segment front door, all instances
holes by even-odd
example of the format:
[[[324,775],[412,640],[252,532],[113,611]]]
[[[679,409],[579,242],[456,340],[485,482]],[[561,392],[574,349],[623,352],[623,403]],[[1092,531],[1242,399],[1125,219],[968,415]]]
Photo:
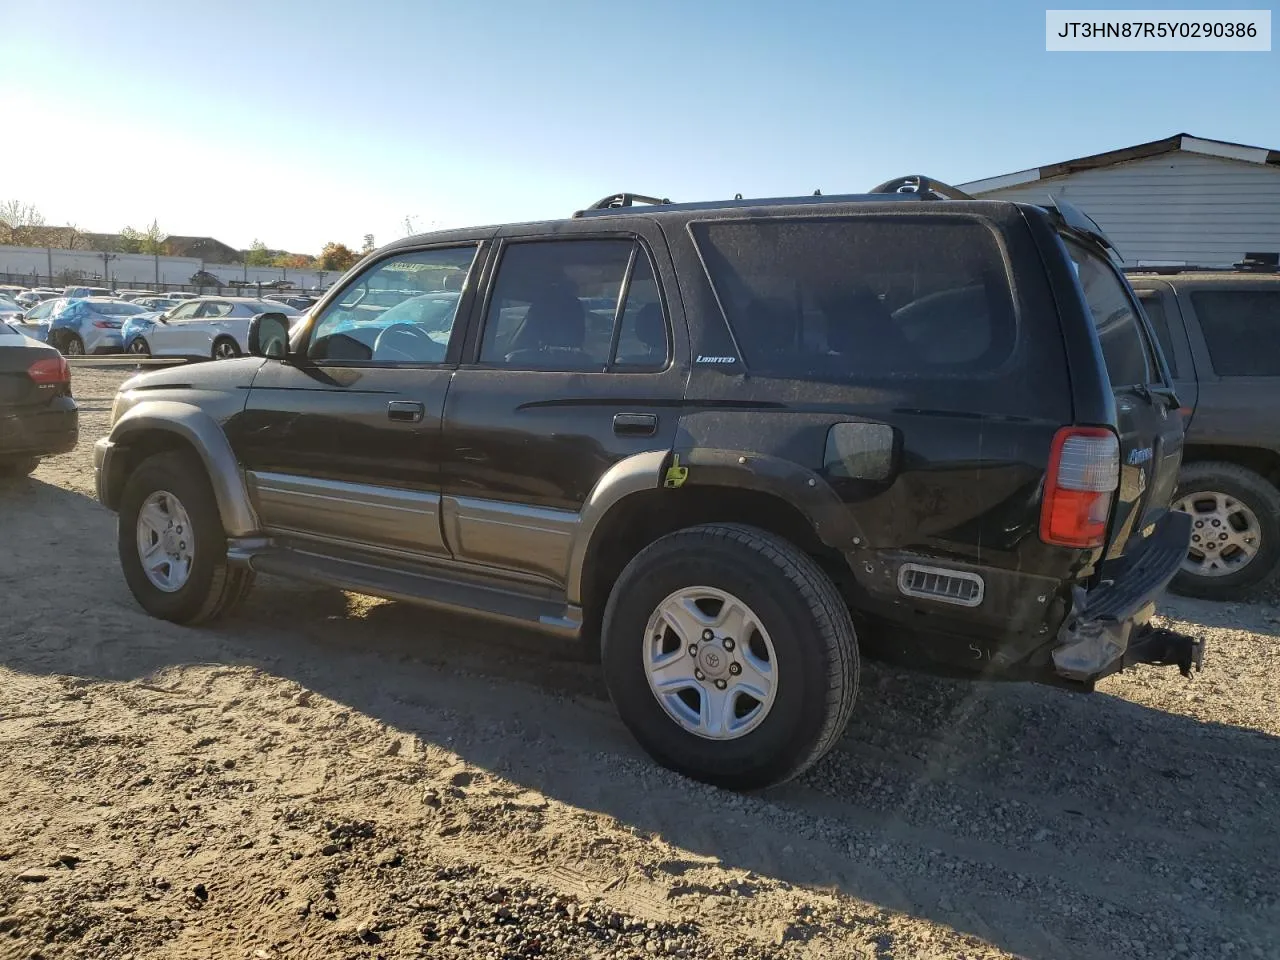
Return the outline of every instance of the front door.
[[[466,361],[457,373],[446,403],[443,448],[445,467],[442,513],[447,541],[456,558],[564,586],[579,515],[594,486],[613,465],[630,456],[672,448],[688,367],[681,321],[673,324],[674,302],[663,302],[661,278],[673,290],[672,269],[660,235],[592,234],[584,223],[582,233],[549,240],[509,235],[501,241],[479,328],[468,340]]]
[[[296,535],[342,547],[369,548],[420,557],[446,556],[439,519],[441,417],[456,359],[455,320],[465,312],[471,296],[467,280],[481,245],[471,243],[390,253],[357,275],[309,321],[288,361],[267,360],[254,381],[243,418],[239,418],[231,441],[247,470],[251,495],[264,527],[271,533]]]
[[[190,326],[196,322],[196,315],[204,303],[198,300],[189,300],[172,309],[145,334],[151,354],[155,356],[187,356],[185,344],[190,338]]]

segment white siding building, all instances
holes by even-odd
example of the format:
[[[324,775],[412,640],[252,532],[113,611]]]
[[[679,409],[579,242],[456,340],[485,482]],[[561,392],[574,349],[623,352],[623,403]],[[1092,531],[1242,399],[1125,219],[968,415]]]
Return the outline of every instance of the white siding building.
[[[1228,266],[1243,259],[1246,253],[1280,251],[1280,151],[1181,135],[1088,157],[956,185],[975,197],[1043,203],[1047,196],[1061,196],[1096,220],[1129,265],[1181,265]]]

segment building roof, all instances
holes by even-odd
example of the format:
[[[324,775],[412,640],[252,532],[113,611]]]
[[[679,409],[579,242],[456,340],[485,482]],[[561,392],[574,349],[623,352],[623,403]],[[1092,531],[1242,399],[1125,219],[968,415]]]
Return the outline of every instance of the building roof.
[[[1180,151],[1231,160],[1280,166],[1280,149],[1269,149],[1224,141],[1199,138],[1186,133],[1179,133],[1167,138],[1065,161],[956,185],[971,196],[1020,185],[1063,176],[1085,170],[1095,169]]]

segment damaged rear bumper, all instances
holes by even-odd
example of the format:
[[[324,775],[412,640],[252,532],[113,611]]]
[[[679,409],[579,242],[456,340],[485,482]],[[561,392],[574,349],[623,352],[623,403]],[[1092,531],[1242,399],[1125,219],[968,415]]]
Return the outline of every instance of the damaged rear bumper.
[[[1190,542],[1191,516],[1170,510],[1134,556],[1123,558],[1114,576],[1092,590],[1075,587],[1071,610],[1058,632],[1057,643],[1051,654],[1055,672],[1064,679],[1088,684],[1135,663],[1176,664],[1188,675],[1192,664],[1198,667],[1203,657],[1203,642],[1195,638],[1150,626],[1156,600],[1180,567]]]

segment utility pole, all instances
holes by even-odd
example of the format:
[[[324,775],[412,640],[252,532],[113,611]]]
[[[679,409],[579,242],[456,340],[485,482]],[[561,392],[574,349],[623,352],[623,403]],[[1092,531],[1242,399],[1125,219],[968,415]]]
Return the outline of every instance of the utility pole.
[[[111,286],[109,272],[109,261],[117,258],[115,256],[104,251],[101,255],[104,263],[103,272],[103,279],[105,284],[108,288]]]

